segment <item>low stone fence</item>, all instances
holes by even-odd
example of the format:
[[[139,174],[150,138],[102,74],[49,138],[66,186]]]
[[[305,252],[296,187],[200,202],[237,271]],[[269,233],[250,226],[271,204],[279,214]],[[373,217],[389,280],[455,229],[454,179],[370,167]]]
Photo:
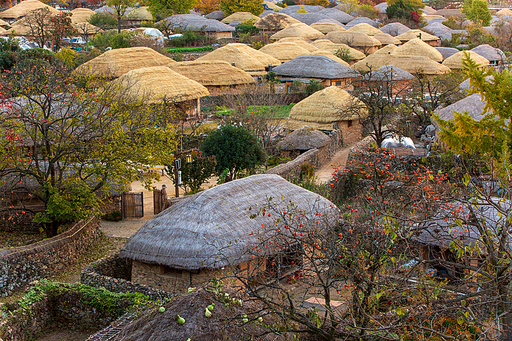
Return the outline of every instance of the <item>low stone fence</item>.
[[[67,231],[61,234],[34,244],[25,246],[5,249],[0,250],[0,296],[6,296],[16,290],[24,287],[33,281],[48,277],[58,272],[63,270],[77,262],[84,250],[93,243],[101,235],[99,219],[95,217],[87,221],[80,221]]]
[[[168,298],[172,298],[177,295],[144,285],[131,282],[131,277],[132,261],[119,257],[119,253],[114,255],[101,259],[84,268],[81,273],[80,282],[84,284],[95,287],[103,287],[111,292],[124,293],[141,293],[148,296],[153,300]]]
[[[319,149],[312,149],[300,155],[293,160],[283,164],[277,166],[267,170],[266,174],[276,174],[282,176],[283,178],[296,177],[300,177],[301,173],[301,168],[304,163],[310,163],[314,168],[318,168],[320,166],[319,161]]]

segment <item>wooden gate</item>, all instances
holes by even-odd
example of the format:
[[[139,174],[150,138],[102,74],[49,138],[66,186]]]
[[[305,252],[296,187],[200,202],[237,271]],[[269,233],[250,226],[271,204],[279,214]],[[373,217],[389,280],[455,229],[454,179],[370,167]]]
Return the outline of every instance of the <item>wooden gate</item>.
[[[122,192],[122,219],[129,218],[139,218],[144,216],[143,192],[138,193],[128,192]]]
[[[161,190],[157,189],[154,190],[153,193],[154,213],[155,215],[161,212],[167,208],[167,199],[168,199],[165,185],[163,185]]]

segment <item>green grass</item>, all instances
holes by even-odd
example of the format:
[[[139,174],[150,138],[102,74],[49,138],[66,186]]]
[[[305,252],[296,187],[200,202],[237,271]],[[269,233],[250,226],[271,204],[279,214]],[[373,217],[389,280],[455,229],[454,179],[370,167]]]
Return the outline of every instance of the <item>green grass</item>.
[[[213,51],[214,49],[213,47],[209,46],[205,46],[201,47],[192,47],[184,48],[186,47],[173,48],[169,48],[168,51],[170,53],[179,53],[196,52]]]
[[[248,113],[252,112],[257,113],[261,115],[267,115],[272,116],[277,118],[281,118],[288,117],[291,110],[295,103],[287,105],[263,106],[248,106]],[[231,115],[234,113],[234,109],[224,108],[218,108],[217,113],[219,115]]]

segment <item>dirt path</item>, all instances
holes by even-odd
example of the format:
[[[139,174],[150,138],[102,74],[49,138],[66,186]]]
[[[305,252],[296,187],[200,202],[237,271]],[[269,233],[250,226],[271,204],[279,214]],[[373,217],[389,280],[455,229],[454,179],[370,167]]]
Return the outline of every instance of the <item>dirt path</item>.
[[[349,153],[351,149],[355,144],[352,144],[345,146],[336,153],[324,166],[315,171],[315,176],[317,180],[317,183],[324,183],[329,182],[333,174],[334,168],[344,169],[346,165]]]

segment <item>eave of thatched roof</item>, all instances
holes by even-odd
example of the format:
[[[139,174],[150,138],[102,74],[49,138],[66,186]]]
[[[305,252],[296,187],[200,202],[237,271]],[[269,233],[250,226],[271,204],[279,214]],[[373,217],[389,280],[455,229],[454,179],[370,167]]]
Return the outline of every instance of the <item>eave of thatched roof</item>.
[[[399,47],[393,44],[389,44],[381,48],[374,53],[375,54],[390,54],[396,50]]]
[[[79,34],[84,35],[94,35],[94,34],[102,32],[102,29],[89,23],[90,22],[81,22],[77,23],[73,23],[72,26],[76,29]]]
[[[329,51],[334,54],[334,53],[340,49],[344,49],[348,50],[350,59],[353,60],[360,60],[366,58],[365,54],[355,49],[348,46],[349,45],[338,43],[340,44],[336,44],[331,41],[327,39],[318,39],[310,44],[314,46],[321,50],[324,50]]]
[[[330,138],[324,133],[318,130],[316,130],[308,126],[304,126],[303,128],[296,130],[289,134],[278,143],[276,146],[282,150],[298,150],[305,151],[316,148],[320,148],[330,143]]]
[[[235,12],[221,20],[222,23],[229,24],[234,21],[238,21],[242,22],[246,21],[251,20],[255,21],[260,19],[260,18],[249,12]]]
[[[286,37],[296,37],[308,39],[312,40],[320,38],[324,36],[320,31],[314,29],[303,23],[296,23],[298,24],[293,24],[274,34],[269,38],[276,40]]]
[[[351,68],[336,61],[328,57],[320,55],[304,55],[295,58],[272,69],[279,76],[299,78],[335,79],[353,78],[361,76]]]
[[[449,57],[459,52],[459,50],[455,48],[447,47],[435,47],[436,50],[440,52],[444,60]]]
[[[464,64],[463,66],[462,60],[468,55],[476,63],[478,67],[485,67],[489,65],[489,60],[472,51],[460,51],[444,60],[442,64],[453,69],[464,69]]]
[[[381,27],[380,30],[385,33],[387,33],[395,37],[405,33],[410,30],[410,28],[398,22],[393,22],[395,23],[390,23]]]
[[[487,44],[483,44],[476,47],[470,50],[476,53],[490,61],[496,62],[498,61],[502,61],[507,58],[506,57],[505,53],[501,50],[497,48],[491,46]]]
[[[353,47],[368,47],[379,46],[382,44],[377,40],[372,38],[366,34],[361,32],[345,31],[344,32],[340,31],[334,31],[329,33],[324,37],[329,40],[330,40],[334,43],[339,43],[346,44]]]
[[[384,33],[377,28],[367,23],[360,23],[348,28],[348,31],[365,33],[366,34],[370,36],[374,36],[380,33],[380,34]]]
[[[389,54],[372,54],[351,66],[358,71],[367,71],[374,70],[385,65],[394,65],[412,74],[418,73],[428,75],[444,74],[445,73],[450,72],[450,68],[440,64],[427,57],[421,56],[404,56]]]
[[[312,24],[309,26],[325,34],[334,31],[343,31],[347,30],[343,27],[337,24],[330,22],[317,22]]]
[[[300,23],[300,21],[286,14],[280,13],[272,13],[258,20],[254,24],[258,29],[273,30],[281,30],[293,24]]]
[[[249,84],[255,83],[254,78],[249,74],[241,69],[233,66],[227,62],[223,61],[203,61],[197,60],[195,61],[189,61],[174,63],[167,65],[170,69],[179,73],[184,76],[197,82],[204,86],[227,86]]]
[[[25,16],[30,12],[36,9],[43,8],[48,8],[51,14],[60,14],[61,12],[54,8],[45,4],[40,1],[36,0],[24,0],[18,4],[0,13],[0,18],[7,19],[17,19],[21,17]]]
[[[306,55],[310,53],[308,50],[293,42],[275,42],[277,43],[268,44],[261,48],[259,51],[267,54],[283,62],[287,62],[299,56]]]
[[[260,174],[226,183],[186,198],[162,212],[142,226],[127,242],[120,252],[121,257],[147,263],[167,265],[172,268],[194,270],[208,268],[219,268],[248,261],[253,247],[261,242],[261,238],[270,237],[265,230],[267,226],[273,226],[276,218],[258,214],[251,219],[251,215],[270,204],[270,198],[279,212],[290,211],[290,204],[301,210],[306,217],[313,217],[316,212],[326,214],[334,220],[339,212],[329,200],[288,182],[279,176],[268,174]],[[271,254],[270,248],[264,249],[260,255]]]
[[[389,5],[385,2],[382,2],[378,4],[373,6],[380,14],[386,14],[386,10],[388,6]]]
[[[95,13],[93,10],[86,8],[76,8],[70,12],[72,16],[71,15],[71,19],[72,23],[79,23],[88,22],[91,16]]]
[[[397,36],[395,37],[398,39],[403,42],[405,42],[418,38],[422,40],[423,41],[436,41],[440,38],[418,29],[413,29],[415,30],[410,30],[404,33]]]
[[[394,51],[392,53],[393,55],[410,56],[424,56],[429,58],[437,62],[442,62],[443,58],[440,52],[430,45],[418,38],[416,38],[406,42],[406,43],[400,46]]]

